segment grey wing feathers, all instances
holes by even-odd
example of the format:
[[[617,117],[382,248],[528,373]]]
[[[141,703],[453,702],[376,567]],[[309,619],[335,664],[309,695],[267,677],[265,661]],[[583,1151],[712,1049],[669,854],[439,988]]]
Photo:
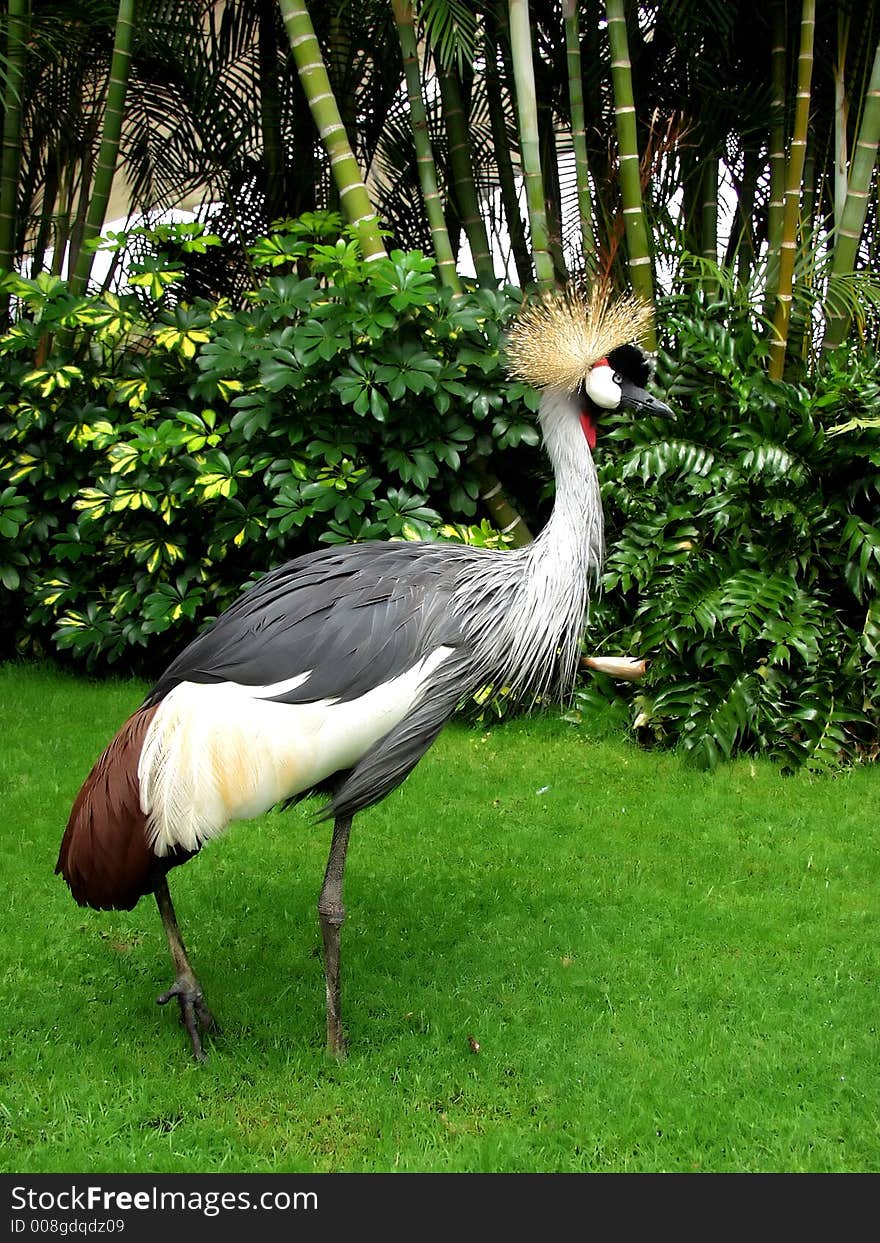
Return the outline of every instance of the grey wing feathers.
[[[352,768],[317,787],[333,794],[320,816],[351,814],[378,801],[403,781],[437,736],[467,687],[471,645],[465,638],[450,604],[461,563],[459,549],[428,543],[374,543],[317,552],[288,563],[266,576],[231,606],[171,664],[145,703],[155,704],[181,681],[210,682],[232,681],[244,686],[265,687],[308,673],[303,683],[264,698],[294,704],[326,699],[351,700],[409,670],[440,645],[451,649],[408,717],[370,748]]]
[[[405,779],[432,744],[461,700],[469,677],[464,653],[454,655],[444,664],[437,679],[429,686],[422,700],[400,725],[391,731],[370,749],[333,792],[330,801],[321,809],[320,818],[325,819],[342,815],[352,815],[357,811],[378,802]]]
[[[462,638],[447,606],[454,583],[454,562],[443,545],[368,543],[309,554],[274,570],[240,598],[170,665],[145,702],[156,703],[180,681],[213,682],[230,681],[249,686],[266,686],[309,673],[303,684],[271,698],[290,703],[355,698],[410,668],[438,645],[456,646]]]

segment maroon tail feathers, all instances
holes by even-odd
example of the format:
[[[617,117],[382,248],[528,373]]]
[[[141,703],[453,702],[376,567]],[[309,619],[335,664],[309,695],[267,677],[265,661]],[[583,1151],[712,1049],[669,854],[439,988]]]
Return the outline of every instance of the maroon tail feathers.
[[[140,807],[137,768],[145,736],[156,707],[138,710],[124,725],[98,760],[80,790],[74,803],[63,839],[55,871],[62,874],[78,904],[99,909],[131,909],[144,894],[152,892],[159,879],[174,865],[184,862],[191,855],[182,853],[159,859],[147,843],[145,816]]]

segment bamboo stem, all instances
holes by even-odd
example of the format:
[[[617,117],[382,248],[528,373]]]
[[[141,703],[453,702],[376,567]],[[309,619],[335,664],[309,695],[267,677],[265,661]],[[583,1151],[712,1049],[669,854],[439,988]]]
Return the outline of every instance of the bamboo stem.
[[[406,81],[420,186],[431,233],[439,277],[442,283],[457,294],[461,289],[445,219],[442,200],[438,186],[435,162],[431,145],[426,108],[424,103],[415,36],[412,0],[392,0],[392,8],[397,26]]]
[[[554,265],[549,249],[549,238],[545,205],[545,197],[540,158],[540,144],[528,0],[509,0],[509,26],[516,95],[516,108],[520,129],[522,162],[530,224],[533,258],[538,288],[553,288],[555,281]]]
[[[647,671],[647,660],[628,657],[602,657],[582,656],[580,662],[581,666],[595,672],[603,673],[619,680],[630,681],[637,681],[644,677]]]
[[[486,458],[476,452],[470,459],[479,477],[479,495],[493,523],[502,533],[510,536],[513,547],[523,546],[531,541],[533,537],[524,520],[505,495],[502,484],[492,470]]]
[[[880,145],[880,42],[878,42],[849,172],[847,194],[836,235],[831,272],[832,278],[852,273],[855,269],[861,237],[867,214],[873,174]],[[849,328],[849,316],[842,310],[826,307],[826,329],[823,341],[823,352],[834,350],[841,344]]]
[[[305,0],[278,0],[300,79],[315,123],[329,159],[333,181],[337,188],[343,213],[358,237],[364,257],[368,261],[386,256],[377,218],[344,127]]]
[[[719,161],[717,157],[705,159],[703,169],[701,208],[701,256],[716,265],[718,261],[718,197]],[[702,283],[705,292],[710,298],[717,293],[717,283],[714,278],[708,277]]]
[[[593,225],[593,211],[586,138],[586,124],[583,94],[580,35],[577,6],[577,0],[564,0],[563,7],[568,75],[568,85],[572,139],[575,162],[578,206],[581,235],[581,244],[585,270],[588,275],[595,275],[597,264],[595,235]]]
[[[18,213],[17,208],[18,180],[21,157],[22,90],[24,79],[26,47],[30,16],[30,0],[9,0],[7,22],[6,57],[6,79],[3,102],[2,152],[0,156],[0,269],[8,271],[12,269],[16,259]],[[9,302],[8,295],[4,295],[0,304],[0,318],[6,318]]]
[[[115,39],[108,82],[102,134],[87,213],[71,281],[71,288],[76,293],[85,293],[95,253],[85,244],[100,235],[109,201],[118,155],[129,74],[134,26],[135,0],[119,0],[115,32]]]
[[[770,66],[772,123],[769,136],[770,194],[768,209],[767,237],[768,247],[765,295],[765,314],[769,315],[772,311],[779,278],[779,259],[781,247],[785,200],[786,159],[785,154],[786,25],[784,0],[771,0],[772,45]]]
[[[627,251],[628,273],[633,290],[652,305],[654,300],[651,256],[642,196],[635,107],[624,0],[606,0],[605,4],[611,53],[611,66],[615,119],[620,161],[620,183]],[[653,327],[645,343],[650,350],[656,349]]]
[[[797,82],[797,94],[794,124],[786,177],[785,206],[779,264],[779,278],[773,322],[773,335],[770,342],[770,355],[769,374],[772,379],[781,379],[783,375],[790,322],[799,207],[806,151],[812,78],[816,0],[803,0]]]
[[[449,156],[458,209],[470,248],[478,283],[487,287],[495,287],[496,279],[488,235],[480,208],[471,156],[471,145],[468,120],[465,114],[457,71],[451,66],[438,66],[438,76],[444,120],[447,132]]]
[[[498,59],[499,54],[504,57],[502,18],[503,10],[499,10],[495,37],[487,39],[486,54],[486,80],[489,117],[503,209],[518,279],[523,287],[531,281],[533,273],[520,207],[511,153]]]
[[[848,114],[845,73],[847,47],[850,24],[850,15],[840,8],[837,15],[837,57],[833,67],[834,91],[834,179],[833,202],[835,227],[839,227],[848,190],[848,173],[849,159],[847,146]]]

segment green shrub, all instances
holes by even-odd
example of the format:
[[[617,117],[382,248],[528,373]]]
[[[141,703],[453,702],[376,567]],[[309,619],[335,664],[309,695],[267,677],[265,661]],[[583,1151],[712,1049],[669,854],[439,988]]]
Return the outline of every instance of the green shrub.
[[[672,418],[616,419],[610,432],[617,449],[600,457],[609,541],[603,598],[593,615],[592,642],[651,659],[646,683],[623,689],[598,676],[581,692],[581,711],[612,703],[644,741],[678,742],[704,767],[738,751],[766,753],[793,767],[806,762],[818,766],[876,750],[880,707],[880,430],[875,417],[880,395],[876,363],[860,365],[853,357],[832,363],[807,386],[772,382],[766,376],[764,349],[745,315],[727,327],[678,312],[663,320],[668,343],[659,360],[658,386],[675,412]]]
[[[221,303],[177,301],[182,267],[160,253],[145,256],[134,270],[137,294],[75,299],[58,278],[5,279],[24,312],[1,342],[5,420],[0,426],[0,534],[4,535],[0,588],[11,597],[0,624],[23,651],[55,648],[97,668],[123,659],[128,666],[155,668],[264,570],[320,543],[436,535],[484,541],[498,536],[468,528],[477,511],[478,483],[469,455],[535,443],[534,394],[507,378],[499,362],[500,333],[519,296],[515,291],[475,291],[453,301],[436,283],[432,262],[416,252],[365,265],[332,216],[311,216],[254,245],[251,258],[261,279],[242,310]]]

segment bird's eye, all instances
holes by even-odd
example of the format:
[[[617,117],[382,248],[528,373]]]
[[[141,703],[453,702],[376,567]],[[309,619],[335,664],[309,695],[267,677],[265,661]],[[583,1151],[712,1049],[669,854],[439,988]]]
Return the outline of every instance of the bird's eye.
[[[615,372],[612,377],[614,383],[619,386],[622,382],[622,378],[621,373]]]

